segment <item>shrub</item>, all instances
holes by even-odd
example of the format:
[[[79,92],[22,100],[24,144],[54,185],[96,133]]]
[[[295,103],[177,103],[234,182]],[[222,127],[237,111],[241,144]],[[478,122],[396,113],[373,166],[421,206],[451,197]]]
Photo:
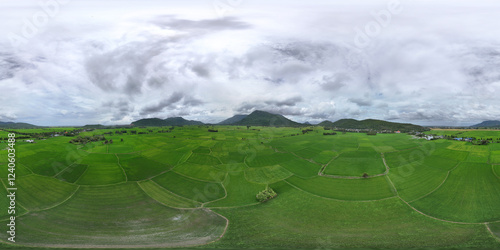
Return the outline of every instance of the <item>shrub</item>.
[[[256,195],[257,200],[260,202],[264,202],[277,196],[277,194],[272,188],[268,187],[266,187],[266,189],[260,192]]]

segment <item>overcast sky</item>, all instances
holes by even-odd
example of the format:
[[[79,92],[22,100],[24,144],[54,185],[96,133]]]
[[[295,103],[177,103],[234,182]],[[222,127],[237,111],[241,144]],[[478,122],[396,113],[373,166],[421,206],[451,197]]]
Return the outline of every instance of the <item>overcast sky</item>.
[[[365,119],[369,118],[428,125],[470,125],[485,120],[500,120],[500,3],[496,1],[390,1],[295,1],[217,0],[193,1],[53,0],[1,0],[0,8],[2,14],[0,46],[0,121],[25,122],[42,125],[128,124],[136,119],[152,117],[164,118],[177,116],[207,122],[217,122],[236,114],[247,114],[255,110],[263,110],[284,115],[296,121],[316,123],[325,120],[335,121],[342,118]]]

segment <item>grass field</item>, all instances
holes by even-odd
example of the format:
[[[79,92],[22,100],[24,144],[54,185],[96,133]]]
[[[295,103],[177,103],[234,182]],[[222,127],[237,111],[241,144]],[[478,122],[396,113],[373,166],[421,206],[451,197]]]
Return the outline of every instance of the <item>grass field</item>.
[[[0,230],[0,248],[11,249],[109,248],[145,248],[164,249],[168,247],[239,248],[453,248],[500,248],[500,144],[477,146],[464,142],[441,140],[430,141],[415,139],[405,134],[379,134],[372,136],[360,133],[339,133],[333,136],[324,136],[322,127],[310,127],[314,130],[302,135],[301,128],[288,128],[217,126],[218,133],[210,133],[205,126],[176,127],[170,133],[158,133],[168,128],[135,128],[140,134],[114,134],[115,130],[97,129],[80,135],[95,135],[112,132],[105,137],[114,141],[111,145],[98,142],[81,145],[69,144],[70,137],[52,137],[32,144],[21,142],[16,146],[16,203],[16,226],[18,234],[15,244],[7,244],[6,230]],[[5,208],[10,204],[7,195],[7,150],[0,150],[0,205]],[[438,134],[461,133],[466,136],[500,137],[497,131],[457,131],[439,130]],[[275,198],[263,203],[257,202],[256,195],[268,186],[279,194]],[[0,220],[8,222],[7,209],[1,209]]]

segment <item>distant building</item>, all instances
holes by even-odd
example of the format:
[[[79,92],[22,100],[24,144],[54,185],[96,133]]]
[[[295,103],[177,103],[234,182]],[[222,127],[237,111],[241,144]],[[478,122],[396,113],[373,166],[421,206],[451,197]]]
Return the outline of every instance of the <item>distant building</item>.
[[[34,143],[34,140],[25,140],[25,142],[32,143]]]
[[[398,134],[401,133],[399,130],[394,132]]]

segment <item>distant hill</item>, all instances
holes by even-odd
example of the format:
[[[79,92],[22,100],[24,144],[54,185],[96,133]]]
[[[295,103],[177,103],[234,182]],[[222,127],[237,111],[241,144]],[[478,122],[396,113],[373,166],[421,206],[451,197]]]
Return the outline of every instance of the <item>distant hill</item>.
[[[399,123],[383,121],[383,120],[368,119],[360,121],[353,119],[342,119],[335,122],[325,121],[318,124],[320,126],[329,127],[333,127],[347,129],[361,129],[384,130],[389,130],[396,131],[394,130],[407,131],[425,131],[430,129],[421,126],[407,123]]]
[[[316,125],[319,125],[317,126],[328,127],[335,127],[333,124],[333,122],[326,120],[320,123]]]
[[[135,126],[175,126],[194,125],[203,125],[204,123],[197,121],[191,120],[187,120],[181,117],[172,117],[170,118],[165,119],[155,118],[151,118],[141,119],[132,123]]]
[[[281,115],[277,114],[273,114],[268,112],[256,110],[241,120],[237,122],[233,123],[233,125],[254,126],[266,126],[289,127],[296,127],[304,125],[291,120]]]
[[[240,121],[246,117],[248,116],[246,115],[234,115],[233,117],[229,118],[218,123],[216,124],[223,125],[230,125],[232,124]]]
[[[500,121],[496,120],[492,120],[488,121],[484,121],[478,124],[470,126],[471,127],[477,128],[482,127],[488,128],[491,127],[500,127]]]
[[[164,120],[166,124],[166,126],[174,126],[193,125],[203,125],[204,123],[199,121],[189,120],[187,120],[181,117],[172,117]]]
[[[89,124],[85,125],[81,128],[92,129],[101,129],[106,128],[106,126],[99,124]]]
[[[13,129],[27,129],[36,128],[40,128],[40,126],[32,125],[34,124],[23,123],[5,122],[0,122],[0,128]]]

